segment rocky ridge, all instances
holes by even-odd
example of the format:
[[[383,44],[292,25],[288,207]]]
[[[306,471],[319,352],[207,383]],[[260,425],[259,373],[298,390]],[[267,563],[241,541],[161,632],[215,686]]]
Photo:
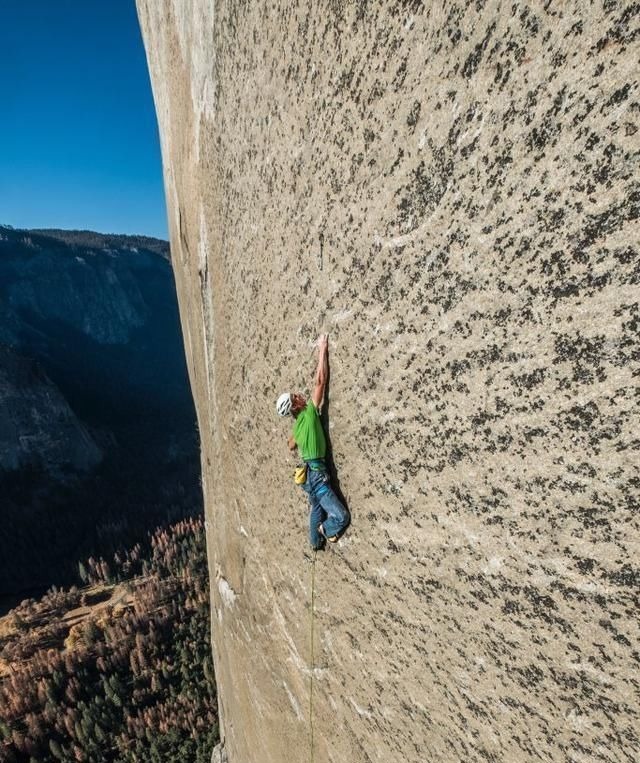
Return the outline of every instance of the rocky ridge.
[[[0,293],[2,300],[0,330],[4,332],[5,340],[17,344],[28,328],[23,324],[31,319],[49,322],[59,321],[99,344],[125,344],[133,331],[143,325],[149,316],[149,310],[135,274],[144,268],[150,268],[158,257],[154,251],[141,251],[136,248],[112,248],[110,238],[94,234],[93,246],[81,238],[82,232],[42,231],[18,231],[0,227]],[[22,325],[17,325],[22,317]]]

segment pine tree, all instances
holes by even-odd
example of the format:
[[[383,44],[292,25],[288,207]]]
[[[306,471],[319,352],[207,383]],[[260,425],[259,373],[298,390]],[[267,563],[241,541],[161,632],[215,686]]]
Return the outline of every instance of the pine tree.
[[[49,742],[49,747],[52,755],[59,760],[63,761],[65,758],[65,754],[60,744],[56,740],[52,739]]]

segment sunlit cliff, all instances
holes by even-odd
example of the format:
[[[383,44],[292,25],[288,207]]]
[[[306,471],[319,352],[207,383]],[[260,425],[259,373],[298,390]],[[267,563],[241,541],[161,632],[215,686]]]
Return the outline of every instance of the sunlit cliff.
[[[213,644],[224,746],[230,763],[406,763],[498,761],[620,761],[638,758],[638,404],[636,395],[638,360],[638,7],[630,3],[215,2],[203,0],[137,0],[159,120],[174,267],[201,438],[213,620]],[[311,655],[311,565],[306,559],[306,509],[303,493],[293,484],[286,425],[275,416],[274,401],[283,389],[309,389],[314,362],[313,343],[322,330],[330,333],[329,431],[339,483],[354,518],[346,537],[318,557],[315,570],[314,651]]]

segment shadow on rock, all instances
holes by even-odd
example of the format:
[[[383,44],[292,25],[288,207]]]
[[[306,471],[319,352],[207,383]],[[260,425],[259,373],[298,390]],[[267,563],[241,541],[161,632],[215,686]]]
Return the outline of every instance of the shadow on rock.
[[[325,395],[321,413],[321,421],[324,429],[327,449],[325,458],[333,489],[336,495],[349,513],[350,517],[349,525],[340,533],[340,538],[348,530],[352,522],[352,514],[351,509],[343,492],[333,456],[333,452],[329,425],[330,421],[330,391],[331,377],[329,368],[328,380],[325,389]]]

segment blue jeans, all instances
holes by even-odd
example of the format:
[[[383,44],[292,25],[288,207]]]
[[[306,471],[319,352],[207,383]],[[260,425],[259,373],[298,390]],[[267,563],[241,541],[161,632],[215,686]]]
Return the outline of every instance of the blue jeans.
[[[331,537],[339,534],[349,525],[350,515],[336,495],[331,486],[329,474],[325,471],[315,470],[308,468],[306,481],[302,486],[307,494],[310,506],[309,527],[309,538],[312,548],[317,549],[321,548],[324,542],[324,538],[318,531],[318,526],[322,524],[326,536]]]

